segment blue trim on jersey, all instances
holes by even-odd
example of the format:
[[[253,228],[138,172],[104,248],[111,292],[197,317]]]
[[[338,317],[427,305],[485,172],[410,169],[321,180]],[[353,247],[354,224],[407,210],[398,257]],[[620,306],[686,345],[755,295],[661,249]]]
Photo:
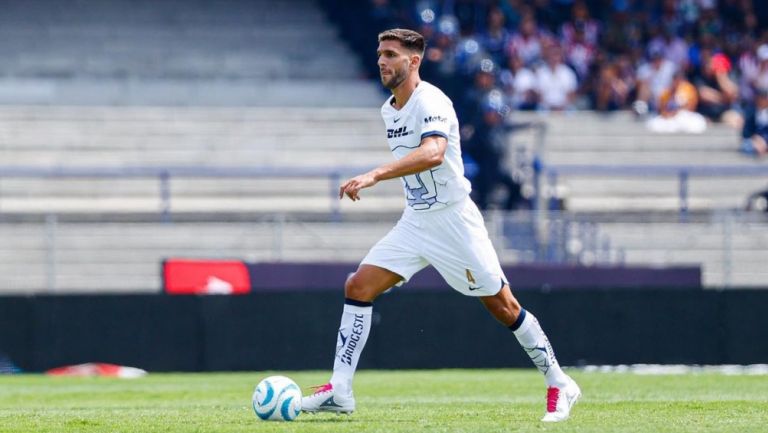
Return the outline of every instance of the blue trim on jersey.
[[[412,147],[410,146],[403,145],[399,145],[391,149],[392,152],[399,148],[404,148],[413,149],[417,148],[421,146],[421,142],[417,145]]]
[[[421,138],[422,140],[427,137],[430,136],[436,136],[434,135],[440,136],[446,139],[448,139],[448,136],[444,133],[440,131],[431,131],[423,133],[422,132]]]

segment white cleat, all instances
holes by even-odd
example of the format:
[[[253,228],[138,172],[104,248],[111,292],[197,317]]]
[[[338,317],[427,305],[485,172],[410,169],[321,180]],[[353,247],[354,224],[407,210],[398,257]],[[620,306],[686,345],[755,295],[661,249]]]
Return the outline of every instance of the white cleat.
[[[574,380],[569,378],[569,383],[565,386],[561,388],[551,387],[547,388],[547,406],[545,416],[540,420],[543,422],[557,422],[564,421],[568,419],[572,408],[581,396],[581,390]]]
[[[323,412],[331,412],[339,414],[351,414],[355,409],[355,401],[352,394],[344,395],[334,390],[332,384],[327,384],[314,387],[314,393],[308,396],[302,398],[302,411],[310,413]]]

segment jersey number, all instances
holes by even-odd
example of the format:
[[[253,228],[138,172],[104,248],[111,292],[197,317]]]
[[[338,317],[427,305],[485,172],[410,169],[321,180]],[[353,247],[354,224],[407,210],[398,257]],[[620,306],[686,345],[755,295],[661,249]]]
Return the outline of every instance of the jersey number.
[[[417,210],[428,209],[433,204],[437,202],[437,188],[431,171],[426,171],[416,174],[408,175],[403,177],[405,185],[407,200],[410,206]]]

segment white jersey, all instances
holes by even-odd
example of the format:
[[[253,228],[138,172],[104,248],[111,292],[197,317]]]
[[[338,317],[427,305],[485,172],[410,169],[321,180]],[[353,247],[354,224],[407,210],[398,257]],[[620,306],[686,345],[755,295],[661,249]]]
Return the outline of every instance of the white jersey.
[[[387,140],[394,157],[399,160],[420,146],[421,140],[427,136],[438,135],[446,138],[448,143],[443,163],[429,170],[402,177],[407,204],[414,211],[430,211],[440,209],[464,199],[471,190],[469,181],[465,178],[461,155],[458,120],[451,101],[441,90],[427,82],[421,81],[405,105],[399,111],[390,104],[395,96],[389,97],[382,107],[381,112],[387,131]]]

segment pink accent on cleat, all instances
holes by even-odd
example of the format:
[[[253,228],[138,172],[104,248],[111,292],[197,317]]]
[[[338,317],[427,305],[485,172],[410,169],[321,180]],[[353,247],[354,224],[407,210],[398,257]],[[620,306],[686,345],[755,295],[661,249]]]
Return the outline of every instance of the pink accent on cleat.
[[[547,395],[546,399],[547,401],[547,407],[546,411],[549,413],[557,411],[557,404],[560,391],[559,388],[553,387],[547,387]]]
[[[542,420],[544,422],[559,422],[568,419],[572,408],[576,402],[581,396],[581,390],[573,379],[569,378],[567,384],[562,387],[548,387],[546,399],[546,412]]]
[[[331,383],[326,383],[328,384],[314,386],[310,386],[310,387],[313,391],[312,395],[313,394],[317,394],[325,392],[333,391],[333,387]]]
[[[316,412],[329,412],[351,414],[355,409],[355,401],[351,391],[347,394],[343,394],[333,388],[331,383],[310,387],[315,391],[310,395],[302,398],[302,410],[305,412],[315,413]]]

